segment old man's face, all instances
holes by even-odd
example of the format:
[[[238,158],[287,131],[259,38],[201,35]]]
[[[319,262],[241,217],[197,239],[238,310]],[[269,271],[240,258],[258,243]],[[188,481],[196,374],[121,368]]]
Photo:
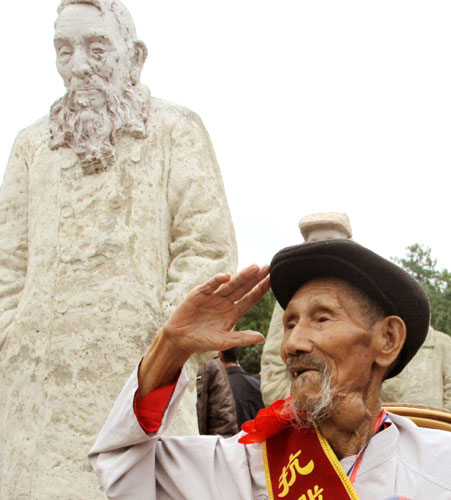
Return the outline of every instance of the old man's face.
[[[54,42],[57,56],[57,68],[68,90],[79,92],[95,99],[100,97],[95,95],[103,86],[103,82],[107,82],[112,85],[117,93],[125,86],[129,79],[130,69],[130,57],[114,17],[109,13],[102,14],[95,6],[84,4],[73,4],[65,8],[56,21]]]
[[[337,399],[359,392],[368,384],[371,376],[371,368],[375,354],[371,324],[355,289],[342,280],[328,278],[310,281],[300,289],[291,300],[284,314],[284,337],[281,349],[281,355],[289,370],[292,377],[291,393],[295,408],[313,412],[312,421],[327,417]]]

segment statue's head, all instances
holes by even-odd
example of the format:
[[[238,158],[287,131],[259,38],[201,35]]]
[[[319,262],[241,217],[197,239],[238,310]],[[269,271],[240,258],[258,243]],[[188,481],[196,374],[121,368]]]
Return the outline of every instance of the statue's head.
[[[114,145],[120,134],[129,133],[137,137],[145,135],[146,108],[139,86],[140,75],[148,52],[143,42],[137,39],[135,26],[128,10],[119,0],[63,0],[58,9],[58,17],[55,23],[55,34],[54,41],[57,59],[56,64],[67,90],[66,95],[51,107],[51,136],[50,147],[70,146],[74,148],[86,173],[104,170],[114,161]]]
[[[86,85],[89,81],[97,76],[114,85],[117,90],[129,84],[136,85],[139,81],[140,75],[147,53],[145,45],[137,39],[135,26],[130,14],[122,2],[115,0],[63,0],[58,9],[58,17],[55,24],[55,37],[54,41],[57,57],[57,68],[68,90]]]

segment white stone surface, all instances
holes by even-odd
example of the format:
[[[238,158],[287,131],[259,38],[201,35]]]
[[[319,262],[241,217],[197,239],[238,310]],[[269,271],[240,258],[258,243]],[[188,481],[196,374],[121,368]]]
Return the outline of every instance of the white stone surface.
[[[97,120],[85,112],[97,109],[108,132],[99,142],[110,140],[112,155],[107,162],[84,162],[86,155],[75,148],[76,142],[58,145],[51,138],[49,117],[45,117],[17,135],[0,193],[0,359],[1,500],[38,499],[90,500],[104,497],[86,457],[120,389],[169,312],[191,288],[216,272],[234,272],[236,265],[236,242],[221,177],[210,140],[199,118],[189,110],[155,98],[137,81],[144,58],[130,64],[129,73],[139,103],[134,116],[125,113],[119,125],[104,110],[105,92],[82,90],[70,95],[74,85],[93,83],[93,67],[87,53],[79,50],[85,43],[68,41],[86,68],[77,79],[67,79],[68,103],[80,111],[73,125],[82,127],[82,135],[94,128],[86,119]],[[199,365],[197,359],[190,362],[191,387],[172,428],[172,433],[197,433],[195,376]],[[105,30],[119,44],[111,16],[105,15]],[[91,5],[71,6],[66,8],[96,14],[100,11]]]
[[[332,239],[338,239],[342,238],[347,239],[352,238],[352,228],[347,214],[338,212],[324,212],[318,213],[310,214],[302,218],[299,222],[299,228],[303,237],[305,242],[318,241]]]
[[[398,403],[416,404],[451,410],[451,337],[445,333],[435,330],[430,326],[425,342],[402,372],[395,377],[387,380],[382,384],[381,399],[383,403],[393,402]]]

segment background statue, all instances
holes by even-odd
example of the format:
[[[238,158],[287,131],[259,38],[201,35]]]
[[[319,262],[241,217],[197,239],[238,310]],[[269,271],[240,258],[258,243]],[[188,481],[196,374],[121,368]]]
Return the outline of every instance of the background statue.
[[[148,88],[140,84],[140,75],[147,53],[145,45],[137,39],[132,17],[121,2],[116,0],[64,0],[59,7],[55,30],[56,65],[68,92],[52,106],[50,114],[19,133],[10,156],[0,196],[0,334],[1,496],[2,500],[37,499],[87,500],[104,497],[85,457],[124,381],[164,319],[191,287],[218,272],[233,272],[236,265],[236,242],[221,177],[210,140],[199,118],[189,110],[151,97]],[[199,363],[193,359],[189,369],[192,379],[190,390],[171,432],[197,433],[195,377]]]
[[[262,354],[261,363],[261,390],[264,402],[267,406],[278,399],[284,399],[290,395],[290,379],[285,365],[280,356],[280,347],[282,343],[284,333],[282,320],[284,311],[280,305],[276,302]],[[352,239],[352,230],[348,216],[344,213],[332,212],[309,214],[300,220],[299,227],[305,242],[309,242],[332,239]]]
[[[451,336],[430,327],[425,342],[407,367],[397,376],[383,382],[381,394],[382,402],[390,402],[416,404],[451,410]]]

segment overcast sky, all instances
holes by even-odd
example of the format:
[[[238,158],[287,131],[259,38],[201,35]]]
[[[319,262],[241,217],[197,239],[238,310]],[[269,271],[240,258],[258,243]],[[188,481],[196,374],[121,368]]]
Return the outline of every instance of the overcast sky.
[[[252,262],[266,263],[279,248],[302,241],[297,224],[301,216],[320,211],[344,211],[350,216],[355,239],[386,257],[402,256],[407,245],[418,242],[431,247],[440,267],[451,269],[450,216],[451,114],[451,1],[359,0],[125,0],[137,24],[138,36],[148,45],[149,55],[142,78],[154,95],[186,106],[200,114],[212,138],[223,175],[239,245],[240,267]],[[58,1],[52,0],[9,2],[0,19],[2,74],[0,82],[1,118],[0,173],[2,177],[16,133],[49,111],[50,104],[65,92],[55,68],[52,39]]]

